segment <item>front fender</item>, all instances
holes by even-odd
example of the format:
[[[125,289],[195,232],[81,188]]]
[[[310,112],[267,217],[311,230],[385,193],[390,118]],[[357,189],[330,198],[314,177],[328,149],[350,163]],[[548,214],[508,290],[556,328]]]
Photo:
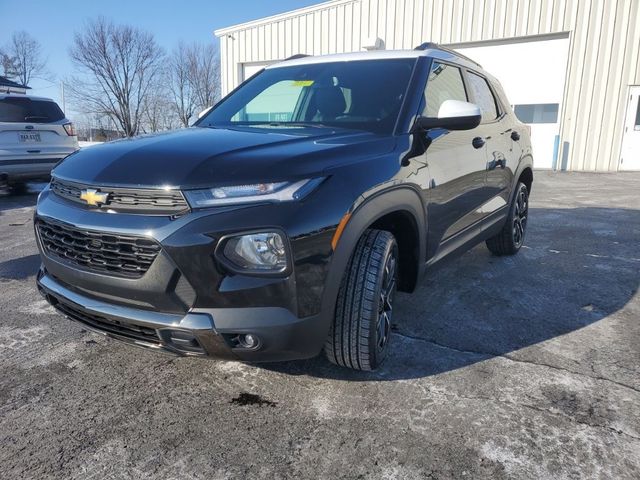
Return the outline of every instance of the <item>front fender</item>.
[[[349,261],[358,241],[367,228],[377,220],[392,212],[403,211],[411,215],[415,223],[418,235],[419,263],[418,272],[421,272],[426,262],[426,213],[419,192],[412,186],[398,186],[383,191],[376,194],[355,206],[340,236],[331,259],[322,300],[322,315],[327,329],[327,333],[334,316],[336,301],[341,282]]]

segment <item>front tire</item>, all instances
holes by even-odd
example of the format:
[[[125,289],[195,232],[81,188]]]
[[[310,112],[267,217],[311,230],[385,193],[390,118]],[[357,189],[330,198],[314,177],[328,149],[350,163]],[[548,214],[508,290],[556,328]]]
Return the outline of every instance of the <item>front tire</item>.
[[[516,188],[516,192],[514,196],[507,220],[501,232],[485,241],[488,248],[494,255],[512,255],[517,253],[523,245],[528,221],[528,189],[524,183],[519,182]]]
[[[384,360],[387,353],[391,330],[391,318],[395,294],[397,289],[398,249],[395,238],[390,232],[378,230],[367,230],[359,240],[342,280],[337,300],[335,318],[325,344],[325,352],[329,360],[338,365],[358,370],[370,371],[376,369]]]

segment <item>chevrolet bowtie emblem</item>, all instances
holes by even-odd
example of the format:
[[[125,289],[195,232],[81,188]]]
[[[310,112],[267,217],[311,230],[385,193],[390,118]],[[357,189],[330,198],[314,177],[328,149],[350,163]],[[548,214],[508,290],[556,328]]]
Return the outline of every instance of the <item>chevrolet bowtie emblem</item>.
[[[100,192],[94,189],[86,189],[81,191],[80,199],[86,201],[88,205],[99,206],[103,204],[107,201],[109,194]]]

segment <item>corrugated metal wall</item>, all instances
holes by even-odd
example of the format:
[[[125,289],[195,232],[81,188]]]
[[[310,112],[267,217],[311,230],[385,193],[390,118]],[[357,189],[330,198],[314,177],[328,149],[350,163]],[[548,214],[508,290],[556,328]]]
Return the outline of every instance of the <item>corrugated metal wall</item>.
[[[360,50],[368,38],[377,36],[384,40],[387,49],[409,49],[425,41],[453,44],[564,32],[570,32],[570,48],[564,101],[561,119],[559,166],[566,170],[616,171],[618,167],[629,85],[640,84],[640,0],[335,0],[311,7],[216,31],[221,43],[222,89],[225,94],[240,83],[243,63],[266,62],[280,60],[297,53],[317,55]]]

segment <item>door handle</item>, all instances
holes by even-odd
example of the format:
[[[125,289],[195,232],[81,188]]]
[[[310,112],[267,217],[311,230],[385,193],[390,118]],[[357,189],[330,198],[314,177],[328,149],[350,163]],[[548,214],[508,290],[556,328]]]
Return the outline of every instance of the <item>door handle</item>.
[[[493,170],[499,167],[502,169],[506,168],[506,160],[501,154],[497,155],[494,152],[494,159],[490,162],[488,164],[488,170]]]
[[[519,141],[520,140],[520,136],[518,132],[516,131],[512,131],[511,135],[511,139],[515,141]]]
[[[479,137],[475,137],[472,141],[472,143],[473,147],[477,149],[481,148],[485,145],[485,141],[483,138]]]

